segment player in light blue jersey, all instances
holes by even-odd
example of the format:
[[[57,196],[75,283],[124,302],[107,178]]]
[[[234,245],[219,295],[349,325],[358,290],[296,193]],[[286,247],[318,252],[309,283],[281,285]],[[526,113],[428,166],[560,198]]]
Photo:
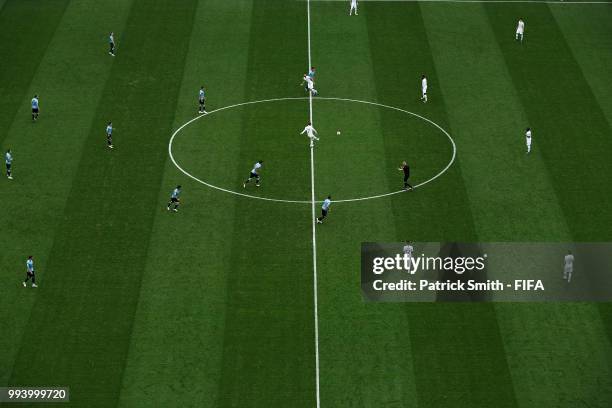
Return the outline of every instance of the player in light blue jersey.
[[[112,122],[108,122],[106,129],[107,144],[108,148],[112,149],[114,148],[112,139],[113,127]]]
[[[39,113],[39,102],[38,95],[34,95],[34,96],[31,101],[32,115],[32,121],[34,122],[38,119]]]
[[[205,99],[206,99],[204,86],[201,86],[200,90],[199,91],[199,95],[198,99],[199,103],[199,108],[198,112],[201,114],[205,114],[207,113],[205,109]]]
[[[115,47],[114,34],[112,31],[109,35],[109,54],[114,57],[115,55]]]
[[[330,209],[331,201],[331,195],[324,200],[322,205],[321,216],[317,218],[317,222],[318,224],[322,224],[324,219],[326,218],[328,213]]]
[[[167,205],[167,210],[170,211],[172,205],[174,205],[173,211],[178,213],[178,208],[180,203],[180,199],[179,197],[181,193],[181,185],[177,185],[175,189],[172,191],[170,200]]]
[[[36,288],[37,286],[35,282],[35,274],[33,257],[29,256],[26,262],[26,277],[24,281],[23,282],[23,286],[26,287],[28,281],[31,279],[33,288]]]
[[[13,179],[12,174],[12,163],[13,159],[12,154],[10,149],[6,150],[5,159],[7,177],[10,181],[11,180]]]
[[[315,79],[316,71],[315,67],[311,67],[307,75],[314,81]]]

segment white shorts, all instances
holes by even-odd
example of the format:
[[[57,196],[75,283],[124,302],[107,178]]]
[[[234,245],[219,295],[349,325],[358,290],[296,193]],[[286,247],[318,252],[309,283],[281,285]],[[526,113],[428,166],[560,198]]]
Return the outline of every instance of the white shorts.
[[[425,87],[426,88],[422,88],[422,93],[423,95],[427,94],[427,88]]]
[[[523,35],[523,30],[517,30],[516,33],[518,35]]]
[[[526,143],[527,146],[531,146],[531,140],[527,140]]]

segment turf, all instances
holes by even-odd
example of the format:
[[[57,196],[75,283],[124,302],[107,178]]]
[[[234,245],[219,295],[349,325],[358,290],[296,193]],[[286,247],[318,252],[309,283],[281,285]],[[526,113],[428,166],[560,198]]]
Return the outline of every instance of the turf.
[[[72,406],[316,407],[310,161],[306,137],[298,135],[308,119],[307,99],[284,100],[236,107],[198,119],[178,134],[172,147],[175,160],[195,177],[223,188],[264,198],[305,201],[300,203],[261,201],[209,188],[180,172],[168,157],[168,142],[174,130],[197,115],[197,91],[202,84],[208,91],[207,110],[254,100],[305,97],[300,80],[308,65],[306,2],[197,0],[180,1],[0,0],[0,58],[11,63],[0,64],[0,145],[13,150],[15,180],[0,182],[4,208],[0,221],[0,386],[70,386]],[[366,304],[360,294],[360,243],[368,241],[610,241],[612,87],[609,83],[612,49],[611,4],[584,4],[361,2],[358,17],[348,17],[348,2],[312,1],[310,46],[321,98],[313,101],[313,116],[322,139],[315,149],[315,191],[317,200],[353,198],[395,191],[401,187],[400,160],[410,160],[415,184],[426,181],[447,165],[453,146],[439,130],[416,117],[379,106],[327,99],[336,97],[378,102],[422,115],[450,132],[458,150],[455,162],[443,175],[413,192],[365,201],[333,204],[329,219],[316,229],[321,407],[608,407],[612,402],[612,307],[608,304],[573,303],[473,304]],[[34,254],[40,288],[21,287],[26,256]],[[264,160],[261,188],[241,185],[255,160]],[[177,184],[183,185],[183,203],[177,215],[164,209],[170,192]],[[29,120],[29,99],[37,92],[41,97],[41,118],[36,124]],[[116,127],[114,151],[105,148],[104,126],[111,119]],[[534,151],[527,158],[522,134],[528,125],[534,129]],[[514,25],[519,16],[526,20],[525,43],[514,41]],[[424,72],[429,78],[430,102],[421,103],[419,81]],[[119,47],[115,59],[107,54],[106,37],[113,30]]]

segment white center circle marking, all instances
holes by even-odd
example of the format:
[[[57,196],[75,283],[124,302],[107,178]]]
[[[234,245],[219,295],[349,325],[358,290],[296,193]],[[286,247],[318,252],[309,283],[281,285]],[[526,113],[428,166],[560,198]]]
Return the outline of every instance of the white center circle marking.
[[[171,160],[176,167],[184,174],[190,178],[210,188],[239,196],[266,201],[289,203],[311,204],[311,200],[288,200],[257,196],[227,189],[211,184],[191,174],[181,167],[174,157],[172,150],[174,140],[183,129],[198,120],[209,116],[215,113],[242,106],[256,104],[289,100],[307,100],[309,97],[287,97],[285,98],[277,98],[246,102],[240,103],[219,108],[202,115],[193,118],[182,125],[172,134],[168,146],[168,152]],[[427,118],[415,113],[399,108],[379,103],[345,98],[327,97],[318,97],[315,99],[349,102],[371,105],[402,112],[425,121],[439,130],[447,137],[452,146],[452,157],[446,166],[439,172],[429,179],[413,186],[414,189],[421,187],[433,181],[444,174],[451,166],[454,162],[456,157],[456,146],[454,141],[450,134],[438,124]],[[335,203],[361,201],[385,197],[406,192],[404,189],[392,192],[364,197],[334,200]]]

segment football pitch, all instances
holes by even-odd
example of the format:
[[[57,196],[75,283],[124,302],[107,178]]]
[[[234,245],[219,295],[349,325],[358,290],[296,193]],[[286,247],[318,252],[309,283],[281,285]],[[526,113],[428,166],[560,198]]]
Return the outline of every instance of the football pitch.
[[[349,16],[349,1],[251,0],[0,0],[0,148],[12,151],[12,178],[0,177],[0,387],[70,387],[70,407],[301,407],[604,408],[612,406],[612,304],[591,302],[473,303],[377,303],[364,301],[361,290],[361,242],[612,242],[612,3],[587,1],[360,1],[357,15]],[[37,287],[22,287],[28,255],[34,257]],[[314,65],[317,96],[310,97],[301,77]],[[263,161],[260,186],[244,182],[256,161]],[[301,131],[311,120],[319,135],[313,149]],[[178,212],[166,210],[171,191],[182,185]],[[404,191],[400,162],[410,163],[412,191]],[[328,217],[317,225],[323,199],[333,197]],[[205,87],[207,115],[198,114],[198,90]],[[32,121],[30,100],[39,95],[40,119]],[[525,20],[524,41],[514,39],[518,18]],[[112,120],[114,149],[107,148],[106,125]],[[427,103],[421,100],[421,75],[428,77]],[[525,128],[533,129],[532,150],[526,154]],[[113,31],[117,56],[108,54],[108,36]]]

